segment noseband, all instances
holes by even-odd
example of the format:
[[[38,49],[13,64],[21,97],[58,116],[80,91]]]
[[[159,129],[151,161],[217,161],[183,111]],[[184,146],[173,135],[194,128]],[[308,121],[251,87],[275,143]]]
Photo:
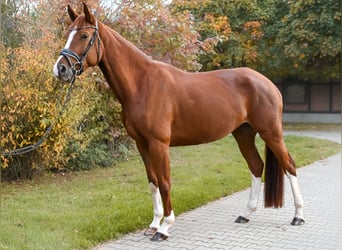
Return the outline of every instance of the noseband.
[[[100,51],[100,44],[101,40],[98,33],[98,23],[96,19],[96,25],[94,26],[85,26],[73,29],[70,31],[77,30],[78,30],[90,28],[95,29],[95,31],[85,50],[84,51],[81,56],[78,55],[73,51],[69,49],[63,49],[60,53],[60,55],[64,57],[68,63],[72,70],[73,76],[80,75],[83,71],[84,70],[83,63],[84,60],[87,56],[91,47],[94,43],[96,38],[98,38],[97,60],[97,62],[99,61]],[[70,58],[72,58],[76,61],[73,65]]]

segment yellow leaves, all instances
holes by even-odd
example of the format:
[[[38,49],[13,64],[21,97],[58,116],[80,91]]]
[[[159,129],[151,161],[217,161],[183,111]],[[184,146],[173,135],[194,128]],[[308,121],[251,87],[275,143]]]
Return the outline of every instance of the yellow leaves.
[[[257,21],[249,21],[244,24],[242,28],[243,28],[243,32],[245,32],[249,33],[251,39],[253,40],[257,40],[262,38],[264,34],[261,23]]]
[[[18,127],[17,125],[11,125],[9,131],[13,133],[17,131]]]
[[[7,168],[9,166],[10,160],[8,158],[1,155],[0,154],[0,159],[2,163],[2,167],[5,168]]]
[[[47,128],[47,124],[42,122],[41,122],[39,127],[43,130],[46,130]]]
[[[227,17],[225,16],[221,16],[215,17],[212,15],[208,13],[207,12],[204,19],[208,26],[208,28],[214,31],[218,34],[222,36],[226,37],[232,32],[230,24]]]
[[[40,123],[41,116],[50,117],[54,114],[54,110],[47,102],[54,102],[54,92],[52,88],[45,85],[47,79],[51,79],[51,69],[48,65],[48,60],[44,57],[45,51],[42,49],[39,50],[26,47],[20,47],[15,49],[6,48],[3,52],[6,63],[1,62],[0,75],[1,73],[1,84],[0,95],[2,96],[1,115],[1,140],[3,148],[8,151],[12,150],[36,143],[42,136],[46,128],[48,123]],[[2,157],[3,166],[6,167],[19,163],[11,158],[6,158]]]
[[[206,4],[210,2],[210,0],[190,0],[192,1],[186,0],[172,0],[173,4],[182,6],[193,9],[200,7],[201,7]]]

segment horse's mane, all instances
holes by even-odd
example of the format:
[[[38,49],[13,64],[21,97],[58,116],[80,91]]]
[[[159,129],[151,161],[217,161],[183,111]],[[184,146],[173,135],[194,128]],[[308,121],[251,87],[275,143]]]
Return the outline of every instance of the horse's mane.
[[[149,56],[140,49],[137,47],[131,42],[126,39],[121,35],[113,29],[106,25],[104,25],[109,33],[118,40],[122,42],[128,49],[128,51],[133,51],[135,55],[138,55],[146,60],[152,60],[152,58],[153,57]]]

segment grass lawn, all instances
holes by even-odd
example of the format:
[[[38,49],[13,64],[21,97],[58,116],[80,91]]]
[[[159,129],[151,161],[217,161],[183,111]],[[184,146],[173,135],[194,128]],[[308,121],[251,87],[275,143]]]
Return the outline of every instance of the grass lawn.
[[[310,123],[284,123],[283,125],[283,129],[285,130],[304,131],[317,131],[321,130],[328,131],[336,131],[340,132],[342,127],[341,128],[341,124],[328,124]]]
[[[133,149],[128,160],[110,168],[58,175],[47,175],[30,181],[9,183],[1,183],[0,196],[0,249],[88,249],[101,242],[118,237],[123,234],[148,226],[152,218],[152,203],[144,167],[137,152]],[[250,186],[250,176],[244,160],[240,154],[232,135],[213,143],[196,146],[171,148],[172,193],[173,205],[176,215],[207,203],[220,197],[228,195],[246,188]],[[285,141],[298,166],[302,166],[340,151],[340,145],[329,141],[303,137],[287,136]],[[262,156],[264,146],[263,142],[258,139],[257,143]]]

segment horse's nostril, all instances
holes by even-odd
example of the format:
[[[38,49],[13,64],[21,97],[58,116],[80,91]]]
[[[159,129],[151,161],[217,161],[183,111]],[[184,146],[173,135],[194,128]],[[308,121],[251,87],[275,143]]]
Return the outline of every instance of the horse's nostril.
[[[67,68],[64,64],[60,64],[58,67],[59,75],[61,76],[65,76],[66,72],[67,72]]]

